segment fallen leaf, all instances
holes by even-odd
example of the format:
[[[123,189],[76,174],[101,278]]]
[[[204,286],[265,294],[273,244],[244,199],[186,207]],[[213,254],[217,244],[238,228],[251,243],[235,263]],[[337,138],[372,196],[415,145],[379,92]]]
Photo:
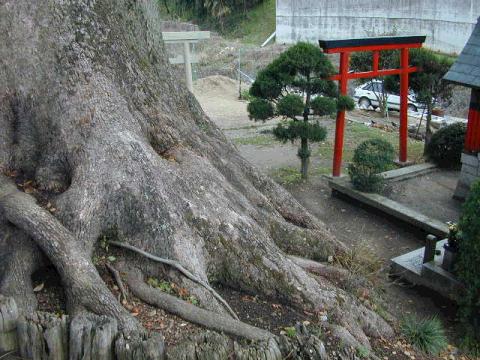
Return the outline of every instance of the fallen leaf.
[[[42,283],[38,285],[32,290],[35,292],[40,292],[44,287],[44,283]]]
[[[187,289],[185,288],[181,288],[178,291],[178,295],[181,297],[185,297],[189,295],[187,294],[189,294]]]

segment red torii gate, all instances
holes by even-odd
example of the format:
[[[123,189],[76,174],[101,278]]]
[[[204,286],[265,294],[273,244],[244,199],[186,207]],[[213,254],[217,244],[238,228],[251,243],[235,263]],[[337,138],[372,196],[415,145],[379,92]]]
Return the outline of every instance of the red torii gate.
[[[319,40],[320,47],[328,54],[340,53],[340,65],[339,74],[333,76],[329,79],[339,81],[339,89],[341,94],[346,95],[348,80],[352,79],[367,78],[371,78],[390,75],[400,75],[401,84],[400,88],[400,145],[399,162],[407,162],[408,110],[409,74],[417,71],[417,67],[409,67],[409,48],[420,48],[425,40],[426,36],[393,36],[391,37],[380,37],[356,39],[332,40]],[[343,150],[345,123],[345,112],[340,110],[337,114],[334,153],[332,176],[340,176]],[[349,64],[350,52],[373,51],[373,62],[372,71],[362,72],[349,72]],[[400,69],[379,69],[380,50],[400,50]]]

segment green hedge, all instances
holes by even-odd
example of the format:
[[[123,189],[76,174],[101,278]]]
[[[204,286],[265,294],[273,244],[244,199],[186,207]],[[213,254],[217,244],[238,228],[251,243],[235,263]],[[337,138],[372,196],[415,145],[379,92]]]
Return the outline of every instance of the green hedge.
[[[460,319],[466,328],[466,332],[465,340],[468,346],[474,350],[480,355],[480,253],[480,181],[477,181],[471,188],[469,196],[464,204],[459,223],[459,235],[460,239],[459,250],[459,258],[457,264],[456,273],[459,279],[466,285],[465,294],[461,297],[460,306]]]
[[[353,158],[348,170],[353,186],[360,191],[369,192],[377,192],[382,190],[384,185],[384,179],[377,174],[392,168],[395,155],[395,151],[392,145],[388,142],[382,139],[370,139],[360,144],[355,151]]]
[[[461,156],[464,146],[464,142],[466,130],[466,125],[462,123],[455,123],[439,130],[433,135],[431,140],[427,147],[427,156],[440,167],[449,168],[459,168],[461,165]]]

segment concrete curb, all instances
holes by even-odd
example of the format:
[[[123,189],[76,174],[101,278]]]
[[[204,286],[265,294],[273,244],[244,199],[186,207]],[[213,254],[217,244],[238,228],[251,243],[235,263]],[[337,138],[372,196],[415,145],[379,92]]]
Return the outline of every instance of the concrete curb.
[[[381,173],[379,174],[386,180],[392,182],[400,181],[405,180],[422,175],[436,171],[438,168],[434,164],[430,163],[423,163],[421,164],[413,165],[392,170]]]
[[[361,192],[353,188],[348,178],[343,177],[341,178],[329,178],[329,186],[335,191],[354,199],[371,207],[377,209],[386,214],[409,224],[415,227],[423,230],[438,237],[443,238],[448,235],[448,228],[447,224],[435,219],[429,217],[388,198],[378,194]]]

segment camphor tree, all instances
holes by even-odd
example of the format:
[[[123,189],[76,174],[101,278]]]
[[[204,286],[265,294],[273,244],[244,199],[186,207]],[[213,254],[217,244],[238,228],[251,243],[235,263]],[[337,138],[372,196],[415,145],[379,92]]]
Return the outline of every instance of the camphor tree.
[[[321,262],[345,251],[345,247],[331,235],[324,224],[309,213],[283,188],[259,172],[238,153],[234,146],[205,114],[193,96],[174,76],[163,45],[155,2],[148,0],[1,0],[0,5],[0,225],[0,294],[14,298],[23,315],[30,316],[38,308],[30,276],[44,266],[53,266],[63,287],[67,313],[72,316],[71,328],[78,332],[69,339],[77,345],[69,351],[79,350],[79,342],[94,338],[77,333],[91,331],[87,322],[100,317],[104,334],[106,319],[111,319],[119,333],[115,350],[134,352],[137,346],[147,346],[151,356],[130,355],[135,359],[160,357],[161,336],[147,337],[139,321],[128,312],[107,287],[92,259],[102,243],[109,242],[108,250],[117,249],[114,267],[122,272],[130,291],[138,298],[203,326],[229,334],[255,340],[271,339],[267,345],[275,347],[276,339],[270,332],[239,322],[208,285],[218,283],[304,309],[327,313],[332,334],[369,348],[369,337],[392,336],[392,329],[383,319],[330,279],[334,272],[324,271],[321,276],[312,276],[287,254],[307,256]],[[149,286],[145,281],[148,276],[173,281],[198,299],[199,308]],[[157,263],[138,250],[173,261],[183,267]],[[185,347],[183,356],[194,359],[197,348]],[[271,353],[272,358],[286,358],[287,354]],[[225,359],[234,347],[225,347]]]
[[[249,118],[265,121],[276,116],[282,116],[289,120],[277,125],[272,132],[278,140],[285,142],[300,139],[300,145],[297,156],[301,159],[301,174],[303,179],[307,178],[310,153],[309,142],[319,142],[325,139],[327,130],[316,121],[311,121],[311,113],[321,116],[331,115],[339,109],[350,110],[355,106],[352,99],[342,96],[337,99],[337,89],[334,83],[327,78],[334,72],[334,67],[318,46],[301,42],[287,50],[258,74],[257,78],[250,88],[250,94],[255,97],[248,105]]]

